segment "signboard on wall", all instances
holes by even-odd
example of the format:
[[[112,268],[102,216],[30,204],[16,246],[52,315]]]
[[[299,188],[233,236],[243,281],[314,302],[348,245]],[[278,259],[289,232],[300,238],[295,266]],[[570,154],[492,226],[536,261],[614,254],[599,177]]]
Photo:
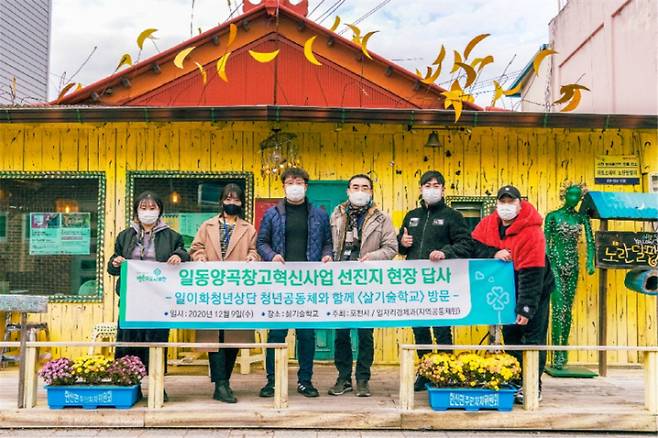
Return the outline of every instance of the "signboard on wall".
[[[89,255],[91,238],[91,213],[68,213],[46,212],[44,213],[30,213],[30,236],[29,255]]]
[[[603,268],[619,269],[646,268],[656,268],[658,261],[658,233],[642,232],[637,233],[631,232],[597,232],[596,235],[597,266]]]
[[[595,184],[624,185],[636,185],[640,183],[640,165],[638,157],[634,155],[600,155],[596,157],[595,174]]]

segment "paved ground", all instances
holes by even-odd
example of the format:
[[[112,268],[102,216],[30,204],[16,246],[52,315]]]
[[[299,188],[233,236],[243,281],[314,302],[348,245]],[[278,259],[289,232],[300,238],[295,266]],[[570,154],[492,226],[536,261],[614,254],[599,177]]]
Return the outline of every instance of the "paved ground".
[[[566,433],[510,432],[495,433],[491,432],[444,432],[430,431],[426,432],[414,431],[348,431],[326,430],[322,431],[308,430],[273,430],[223,429],[203,429],[189,430],[167,429],[121,429],[109,430],[105,429],[33,430],[0,430],[0,437],[14,437],[18,438],[27,437],[43,438],[50,437],[138,437],[169,438],[179,437],[192,438],[196,437],[227,438],[431,438],[507,438],[516,437],[539,438],[600,438],[623,437],[654,437],[656,434]]]

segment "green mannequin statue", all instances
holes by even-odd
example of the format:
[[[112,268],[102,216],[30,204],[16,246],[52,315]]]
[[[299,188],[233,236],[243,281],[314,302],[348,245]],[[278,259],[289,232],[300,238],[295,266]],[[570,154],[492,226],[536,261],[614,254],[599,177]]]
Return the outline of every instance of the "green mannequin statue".
[[[564,204],[560,209],[550,212],[546,217],[545,224],[545,232],[547,248],[547,253],[555,278],[555,289],[551,295],[552,313],[552,345],[567,345],[572,321],[572,306],[576,291],[579,273],[579,262],[578,243],[583,227],[585,231],[587,254],[587,271],[591,276],[595,271],[594,261],[595,257],[595,245],[589,217],[576,211],[576,207],[586,191],[585,185],[568,183],[563,186],[561,194]],[[559,370],[563,369],[568,359],[568,351],[555,351],[553,357],[553,367]]]

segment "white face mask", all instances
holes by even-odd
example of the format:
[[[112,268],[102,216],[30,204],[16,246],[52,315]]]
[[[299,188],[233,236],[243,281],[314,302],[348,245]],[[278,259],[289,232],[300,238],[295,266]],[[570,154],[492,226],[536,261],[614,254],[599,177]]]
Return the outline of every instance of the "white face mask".
[[[138,218],[141,223],[147,225],[152,225],[158,220],[159,216],[159,210],[150,210],[138,209]]]
[[[289,201],[294,202],[298,202],[304,199],[306,190],[304,185],[298,184],[293,184],[291,185],[285,185],[285,191],[286,197]]]
[[[439,188],[422,188],[422,198],[427,205],[433,205],[441,201],[443,194],[443,190]]]
[[[496,209],[498,214],[501,219],[506,221],[510,221],[516,218],[518,214],[518,210],[517,205],[513,204],[502,203],[498,203]]]
[[[353,192],[349,192],[348,196],[349,198],[349,202],[356,207],[361,207],[365,206],[369,204],[371,200],[371,194],[366,192],[360,191],[355,191]]]

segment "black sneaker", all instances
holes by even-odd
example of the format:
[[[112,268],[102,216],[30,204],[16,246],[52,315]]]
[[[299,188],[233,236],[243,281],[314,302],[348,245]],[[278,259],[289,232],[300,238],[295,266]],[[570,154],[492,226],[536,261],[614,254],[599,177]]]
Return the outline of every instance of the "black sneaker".
[[[297,392],[307,397],[311,398],[318,397],[319,393],[317,389],[310,383],[306,384],[298,383],[297,388]]]
[[[339,378],[336,382],[336,384],[328,390],[328,394],[336,396],[341,395],[347,392],[351,392],[353,389],[351,381],[342,379]]]
[[[357,381],[357,385],[356,396],[359,397],[370,397],[371,395],[369,388],[369,386],[368,381],[364,380],[360,381]]]
[[[519,388],[515,395],[515,403],[517,404],[521,404],[521,406],[524,402],[524,397],[523,388]],[[538,401],[542,402],[542,392],[539,388]]]
[[[422,376],[418,375],[414,384],[414,391],[416,392],[425,391],[426,389],[426,385],[429,381],[428,379]]]
[[[275,396],[274,395],[274,382],[267,381],[269,382],[262,388],[261,389],[259,395],[261,397],[267,398]]]

